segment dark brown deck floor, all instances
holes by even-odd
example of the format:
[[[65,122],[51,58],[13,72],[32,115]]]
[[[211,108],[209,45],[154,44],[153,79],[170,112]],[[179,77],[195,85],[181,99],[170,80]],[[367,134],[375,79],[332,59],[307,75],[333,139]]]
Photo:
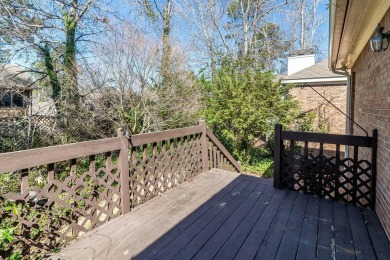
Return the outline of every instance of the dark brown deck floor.
[[[129,213],[114,220],[100,227],[60,252],[52,259],[218,259],[369,259],[390,259],[390,244],[378,219],[374,212],[347,204],[289,191],[274,189],[270,180],[218,170],[200,174],[192,181],[175,188]]]

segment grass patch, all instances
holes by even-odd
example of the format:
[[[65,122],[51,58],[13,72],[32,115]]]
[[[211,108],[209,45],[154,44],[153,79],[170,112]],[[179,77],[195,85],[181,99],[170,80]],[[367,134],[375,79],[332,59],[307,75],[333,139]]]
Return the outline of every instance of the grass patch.
[[[259,160],[254,164],[250,165],[251,164],[243,164],[242,166],[242,170],[244,173],[256,175],[260,176],[264,178],[269,178],[273,177],[274,166],[274,162],[272,158],[263,158]]]
[[[243,157],[242,164],[242,171],[245,173],[260,176],[264,178],[269,178],[273,177],[273,164],[274,162],[273,157],[270,151],[264,148],[257,147],[255,148],[253,147],[248,151],[247,155]]]

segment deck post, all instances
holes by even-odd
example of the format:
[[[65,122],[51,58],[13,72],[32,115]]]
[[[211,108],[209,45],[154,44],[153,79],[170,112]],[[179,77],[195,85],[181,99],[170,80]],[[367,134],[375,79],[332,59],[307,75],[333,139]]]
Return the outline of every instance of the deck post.
[[[281,154],[281,144],[282,146],[281,139],[281,135],[282,127],[280,124],[276,124],[275,127],[274,147],[274,187],[276,188],[280,188],[280,178],[281,172],[280,174]]]
[[[208,169],[208,163],[209,165],[208,158],[207,139],[206,125],[205,120],[199,120],[199,124],[202,128],[201,142],[202,154],[202,166],[203,172],[206,172]]]
[[[375,210],[376,198],[376,188],[377,168],[377,150],[378,134],[378,130],[376,129],[373,130],[373,135],[371,147],[372,147],[371,155],[372,173],[371,171],[372,177],[372,181],[371,185],[372,193],[370,207],[373,210]]]
[[[119,172],[120,170],[120,174],[121,190],[120,188],[121,197],[122,215],[126,214],[126,213],[130,212],[130,201],[129,178],[129,142],[125,136],[123,131],[121,130],[123,129],[118,129],[117,132],[118,137],[120,137],[121,147],[119,155],[118,166]]]
[[[21,172],[21,194],[23,194],[29,187],[29,169],[23,169]]]

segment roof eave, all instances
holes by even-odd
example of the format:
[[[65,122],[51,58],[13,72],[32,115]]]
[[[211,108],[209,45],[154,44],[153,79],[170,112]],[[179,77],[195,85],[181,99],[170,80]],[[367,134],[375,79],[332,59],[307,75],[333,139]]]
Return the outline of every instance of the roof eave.
[[[376,26],[387,12],[390,5],[390,0],[350,1],[352,0],[334,0],[330,5],[330,11],[329,16],[330,20],[329,25],[329,63],[328,65],[331,70],[341,69],[341,67],[350,68],[354,65],[360,54],[372,35]]]

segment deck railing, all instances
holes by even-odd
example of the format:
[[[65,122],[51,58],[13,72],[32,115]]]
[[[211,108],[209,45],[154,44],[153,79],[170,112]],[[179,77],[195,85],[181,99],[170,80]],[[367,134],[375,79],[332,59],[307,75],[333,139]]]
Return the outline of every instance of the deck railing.
[[[274,187],[279,188],[283,188],[313,194],[331,199],[340,200],[364,207],[375,208],[376,185],[376,164],[377,142],[377,130],[373,130],[373,137],[325,134],[289,131],[282,131],[282,125],[275,125],[274,180]],[[344,153],[342,147],[347,148],[347,153]]]
[[[37,250],[48,250],[74,238],[78,238],[86,232],[120,215],[128,213],[131,209],[211,168],[219,168],[239,172],[241,166],[206,127],[205,122],[201,120],[198,126],[137,135],[126,137],[122,131],[118,129],[118,137],[86,142],[0,154],[0,174],[13,172],[12,176],[20,176],[20,189],[15,186],[16,193],[3,195],[7,201],[11,200],[27,205],[29,210],[14,212],[0,212],[2,219],[6,217],[17,219],[21,224],[24,233],[36,232],[40,234],[39,239],[32,237],[28,240],[24,235],[16,238]]]

